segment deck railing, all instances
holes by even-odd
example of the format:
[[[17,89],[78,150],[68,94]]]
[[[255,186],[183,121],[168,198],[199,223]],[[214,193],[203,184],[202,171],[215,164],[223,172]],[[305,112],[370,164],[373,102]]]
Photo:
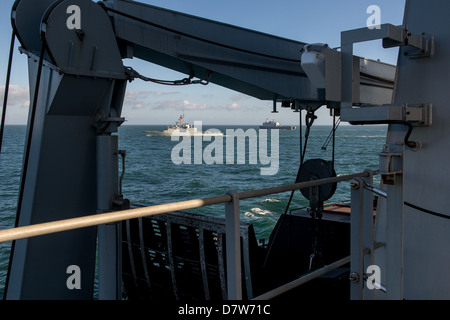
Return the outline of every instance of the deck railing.
[[[4,242],[82,228],[119,222],[121,221],[178,211],[225,203],[225,220],[227,236],[226,240],[227,254],[227,283],[228,299],[242,299],[240,251],[239,227],[240,223],[239,202],[241,200],[274,194],[333,183],[371,176],[374,172],[367,170],[363,172],[317,180],[270,188],[241,192],[231,191],[224,195],[183,201],[151,206],[91,215],[87,216],[7,229],[0,231],[0,242]],[[316,271],[297,281],[290,283],[285,287],[275,291],[279,294],[317,277],[331,270],[349,262],[350,257],[346,257],[330,265]],[[265,299],[273,297],[276,293],[268,293],[256,298]]]

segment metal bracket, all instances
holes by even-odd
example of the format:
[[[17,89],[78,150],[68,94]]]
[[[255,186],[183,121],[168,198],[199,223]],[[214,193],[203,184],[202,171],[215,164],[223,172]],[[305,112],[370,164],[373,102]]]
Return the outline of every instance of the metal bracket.
[[[432,122],[432,104],[409,105],[406,103],[402,108],[402,117],[405,119],[403,120],[410,123],[414,126],[426,127],[431,126]]]
[[[381,123],[400,122],[409,123],[415,127],[427,127],[432,125],[432,104],[410,104],[405,103],[404,105],[388,105],[372,107],[348,108],[341,109],[341,120],[344,121],[355,124],[366,124]]]
[[[404,55],[410,57],[411,59],[432,57],[434,54],[434,36],[429,34],[423,33],[420,35],[414,34],[408,31],[408,29],[402,26],[396,27],[392,26],[392,28],[398,29],[396,31],[397,37],[393,37],[383,38],[383,48],[390,48],[400,46],[408,46],[409,48],[404,53]]]
[[[342,85],[341,112],[344,109],[351,109],[354,101],[358,101],[359,90],[359,86],[356,86],[357,82],[353,75],[354,69],[353,45],[356,43],[382,39],[383,41],[383,47],[388,48],[399,46],[408,46],[403,50],[404,54],[414,58],[430,57],[434,55],[434,36],[425,34],[419,35],[409,32],[405,26],[395,26],[391,24],[382,24],[379,29],[362,28],[341,32],[342,72]]]
[[[101,109],[99,109],[94,116],[94,118],[92,124],[99,130],[103,130],[107,128],[109,124],[114,123],[118,126],[120,126],[124,121],[125,123],[125,118],[121,117],[117,117],[111,116],[111,114],[107,116],[105,111]],[[110,110],[110,113],[115,111],[114,110]]]
[[[424,33],[420,34],[420,35],[412,33],[404,25],[396,26],[389,24],[382,24],[379,29],[375,29],[361,28],[342,32],[341,40],[342,44],[350,44],[367,41],[382,39],[384,48],[389,48],[401,46],[409,46],[411,50],[406,54],[412,58],[429,57],[434,56],[434,36]]]
[[[103,119],[100,121],[109,122],[117,122],[121,124],[122,123],[126,120],[125,119],[124,117],[107,117]]]
[[[379,171],[382,178],[384,184],[389,185],[393,185],[395,180],[395,175],[402,175],[402,161],[403,153],[399,150],[400,146],[385,144],[383,150],[379,155]]]

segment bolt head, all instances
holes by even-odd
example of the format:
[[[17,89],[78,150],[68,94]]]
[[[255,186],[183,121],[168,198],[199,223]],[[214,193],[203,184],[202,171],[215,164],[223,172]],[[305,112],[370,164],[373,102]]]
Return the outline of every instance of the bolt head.
[[[350,187],[355,190],[358,189],[359,189],[359,182],[355,180],[354,180],[350,182]]]
[[[350,281],[355,282],[359,282],[359,280],[360,278],[358,273],[356,272],[352,272],[351,274],[350,272],[349,279]]]

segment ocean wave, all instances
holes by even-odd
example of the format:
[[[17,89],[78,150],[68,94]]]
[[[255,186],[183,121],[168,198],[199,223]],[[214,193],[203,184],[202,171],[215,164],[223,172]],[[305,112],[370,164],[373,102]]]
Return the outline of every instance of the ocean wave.
[[[277,202],[281,202],[281,200],[273,198],[267,198],[269,199],[265,199],[260,202],[264,203],[268,203]]]
[[[263,216],[271,215],[273,214],[271,211],[262,209],[260,208],[253,208],[243,214],[248,217],[255,218],[257,219]]]

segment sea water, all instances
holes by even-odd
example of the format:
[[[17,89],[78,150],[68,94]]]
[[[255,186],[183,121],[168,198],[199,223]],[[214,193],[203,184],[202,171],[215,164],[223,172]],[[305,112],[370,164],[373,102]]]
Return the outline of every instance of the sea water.
[[[147,134],[147,131],[162,131],[166,126],[144,126],[124,125],[119,128],[119,149],[126,151],[124,175],[122,185],[123,195],[133,203],[145,205],[153,205],[185,200],[222,195],[231,190],[242,191],[285,185],[294,183],[300,162],[300,142],[305,143],[305,127],[300,138],[300,130],[280,130],[278,142],[279,157],[278,161],[279,169],[275,175],[261,175],[261,163],[251,164],[248,160],[248,153],[245,164],[232,163],[196,164],[175,164],[171,157],[172,150],[181,140],[172,141],[171,137]],[[337,175],[344,175],[363,171],[365,169],[378,169],[378,155],[381,151],[386,139],[387,126],[352,126],[342,125],[336,130],[335,141],[335,170]],[[14,227],[23,157],[26,126],[10,126],[5,127],[2,149],[0,156],[0,230]],[[253,223],[257,239],[268,239],[272,230],[280,215],[285,212],[291,192],[240,201],[241,221]],[[312,126],[304,159],[317,159],[332,160],[332,143],[323,148],[332,128],[331,126]],[[11,242],[0,243],[0,297],[3,292],[9,259]],[[349,182],[340,182],[335,193],[327,202],[336,202],[350,200]],[[224,217],[224,204],[189,210],[191,212],[220,217]],[[297,190],[287,210],[308,206],[308,202]],[[218,129],[225,133],[227,129],[254,129],[258,132],[258,126],[204,126],[203,131],[212,128]],[[211,142],[203,141],[203,147]]]

